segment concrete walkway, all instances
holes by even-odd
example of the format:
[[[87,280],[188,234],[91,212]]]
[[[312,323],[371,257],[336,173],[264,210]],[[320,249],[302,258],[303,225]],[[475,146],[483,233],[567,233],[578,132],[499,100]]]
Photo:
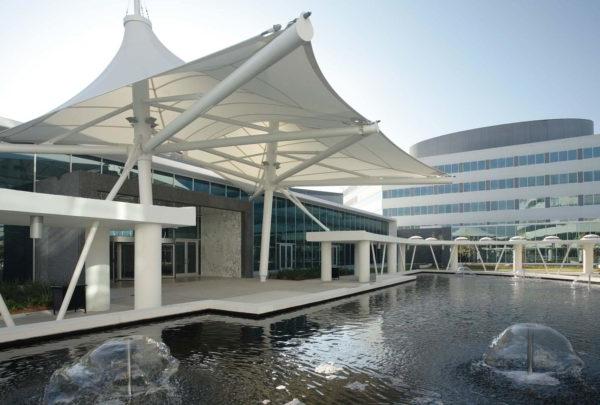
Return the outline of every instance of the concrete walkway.
[[[44,311],[16,316],[14,320],[17,326],[10,328],[0,327],[0,345],[9,345],[16,342],[100,328],[105,328],[168,317],[201,312],[223,312],[242,317],[258,317],[337,299],[415,280],[414,275],[386,274],[369,283],[358,283],[352,276],[329,282],[322,282],[318,279],[301,281],[279,280],[273,279],[261,284],[257,279],[196,278],[190,279],[163,279],[163,307],[141,310],[133,310],[133,286],[131,282],[121,282],[111,290],[111,311],[99,313],[68,312],[65,320],[57,322],[51,311]]]

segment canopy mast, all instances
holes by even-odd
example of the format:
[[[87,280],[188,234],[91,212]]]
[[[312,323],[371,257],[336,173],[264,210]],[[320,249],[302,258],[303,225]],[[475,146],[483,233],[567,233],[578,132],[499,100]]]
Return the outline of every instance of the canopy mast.
[[[141,9],[140,0],[134,0],[134,15],[139,16],[141,16]]]

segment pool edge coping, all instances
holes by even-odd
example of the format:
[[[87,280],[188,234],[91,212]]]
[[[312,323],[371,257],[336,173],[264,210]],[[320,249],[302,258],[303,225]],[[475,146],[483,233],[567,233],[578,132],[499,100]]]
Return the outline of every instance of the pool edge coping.
[[[293,311],[379,290],[417,280],[417,275],[396,273],[398,277],[394,277],[355,287],[342,287],[332,290],[311,293],[289,299],[280,299],[264,303],[248,303],[213,299],[166,305],[158,308],[138,310],[129,310],[67,319],[57,322],[55,320],[0,328],[0,350],[27,345],[36,342],[53,340],[68,336],[79,335],[98,331],[183,317],[213,314],[245,319],[262,319],[279,314]],[[245,306],[245,310],[238,309]]]

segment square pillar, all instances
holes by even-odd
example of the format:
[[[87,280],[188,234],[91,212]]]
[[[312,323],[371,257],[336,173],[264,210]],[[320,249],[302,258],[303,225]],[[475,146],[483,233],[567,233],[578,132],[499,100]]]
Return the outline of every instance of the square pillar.
[[[388,243],[387,246],[387,264],[388,274],[398,273],[397,272],[397,257],[398,245],[395,243]]]
[[[135,225],[134,264],[134,309],[156,308],[161,306],[162,300],[162,282],[161,263],[162,247],[161,243],[162,229],[160,224],[153,224],[144,223]]]
[[[86,310],[91,312],[102,311],[108,311],[110,308],[110,250],[109,231],[107,228],[99,227],[92,243],[85,262],[86,304]]]
[[[355,244],[355,249],[358,253],[357,252],[358,264],[358,281],[362,283],[370,282],[370,241],[360,241]]]
[[[332,281],[332,242],[321,242],[321,281],[327,282]]]

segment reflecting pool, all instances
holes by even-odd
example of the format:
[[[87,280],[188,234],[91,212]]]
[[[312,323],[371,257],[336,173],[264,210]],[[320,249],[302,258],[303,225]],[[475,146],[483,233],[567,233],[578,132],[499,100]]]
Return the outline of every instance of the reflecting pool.
[[[68,338],[0,351],[0,403],[40,403],[54,371],[75,363],[88,352],[110,339],[133,335],[143,335],[165,344],[179,364],[170,382],[175,394],[168,396],[171,403],[252,404],[285,404],[296,399],[306,404],[391,403],[435,404],[454,403],[600,403],[600,287],[575,287],[565,282],[485,276],[420,275],[416,282],[260,320],[252,320],[213,315],[184,318]],[[577,374],[552,376],[554,384],[537,383],[534,379],[519,381],[486,366],[482,359],[493,340],[509,326],[521,323],[535,323],[551,327],[568,339],[583,366]],[[164,396],[153,399],[146,396],[139,403],[164,403]]]

